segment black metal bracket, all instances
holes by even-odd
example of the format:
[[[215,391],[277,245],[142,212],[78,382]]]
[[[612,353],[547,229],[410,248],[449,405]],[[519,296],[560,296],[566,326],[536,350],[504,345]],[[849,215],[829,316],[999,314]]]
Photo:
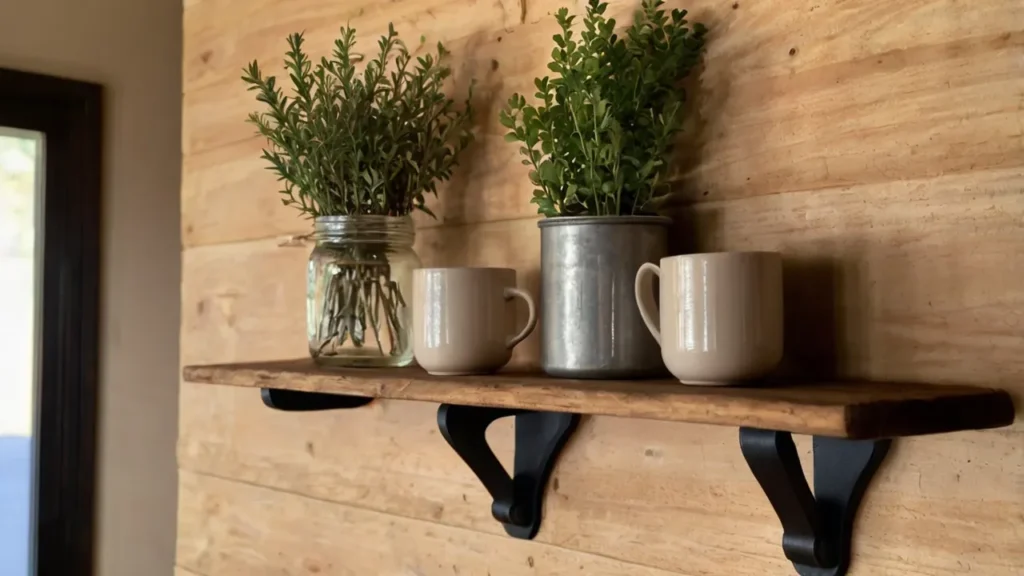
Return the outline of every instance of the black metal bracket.
[[[854,520],[857,510],[868,485],[890,448],[891,440],[851,440],[817,436],[813,438],[815,491],[812,495],[802,469],[798,454],[790,433],[752,428],[740,428],[740,444],[743,455],[783,525],[783,550],[800,576],[843,576],[848,571]]]
[[[541,522],[544,491],[558,455],[579,422],[580,415],[548,412],[442,404],[438,411],[438,424],[442,435],[480,480],[493,498],[492,515],[502,524],[509,535],[522,539],[532,539],[538,532]],[[488,426],[497,419],[515,415],[515,439],[514,476],[510,477],[487,443],[485,433]]]
[[[263,402],[267,407],[283,411],[313,411],[356,408],[370,403],[374,398],[299,391],[268,388],[261,388],[261,397]]]

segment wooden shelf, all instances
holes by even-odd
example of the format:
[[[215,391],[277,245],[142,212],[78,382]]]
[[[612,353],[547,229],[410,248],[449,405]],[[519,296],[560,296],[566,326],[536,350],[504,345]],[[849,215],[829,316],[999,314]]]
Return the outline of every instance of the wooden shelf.
[[[417,368],[328,370],[305,360],[185,367],[183,376],[188,382],[325,393],[361,397],[411,400],[474,406],[529,409],[539,411],[614,416],[756,428],[852,439],[875,439],[999,427],[1013,423],[1014,409],[1010,394],[1001,390],[969,386],[871,382],[773,384],[753,387],[690,387],[674,381],[613,381],[556,379],[533,373],[501,373],[493,375],[460,377],[434,377]]]
[[[508,372],[484,376],[434,377],[417,368],[395,369],[333,370],[318,367],[310,360],[186,367],[183,376],[190,382],[263,388],[266,405],[281,410],[313,410],[357,407],[374,398],[439,402],[438,423],[441,434],[494,498],[490,511],[510,536],[531,540],[540,528],[546,484],[564,444],[576,428],[580,413],[722,425],[740,427],[739,442],[742,454],[783,525],[783,550],[799,574],[845,574],[850,561],[852,526],[864,492],[886,456],[895,437],[1004,426],[1014,422],[1014,406],[1008,392],[980,387],[871,382],[819,383],[775,382],[743,387],[689,387],[674,381],[608,381],[556,379],[536,374]],[[486,428],[493,420],[508,416],[516,417],[515,470],[510,477],[486,442]],[[790,433],[813,434],[814,492],[810,488]]]

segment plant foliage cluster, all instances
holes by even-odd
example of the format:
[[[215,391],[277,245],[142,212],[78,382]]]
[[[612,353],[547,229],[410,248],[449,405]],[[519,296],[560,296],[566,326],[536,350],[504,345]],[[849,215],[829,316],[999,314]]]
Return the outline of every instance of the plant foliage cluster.
[[[704,48],[706,29],[700,22],[688,27],[686,11],[674,10],[666,14],[662,0],[644,0],[631,26],[621,36],[615,31],[616,21],[604,16],[608,4],[599,0],[590,0],[579,36],[571,29],[575,18],[564,7],[555,14],[562,31],[553,37],[555,44],[548,67],[555,76],[535,79],[537,105],[529,104],[524,96],[514,93],[500,114],[500,122],[509,129],[505,140],[522,143],[523,164],[531,167],[529,178],[536,187],[532,201],[544,216],[643,214],[652,211],[652,200],[663,192],[667,156],[682,122],[682,106],[686,95],[679,84],[699,62]]]
[[[248,119],[269,142],[262,156],[283,183],[282,201],[313,217],[332,215],[407,215],[415,208],[430,213],[424,203],[425,193],[436,194],[436,183],[450,178],[459,154],[470,143],[470,94],[460,108],[445,94],[442,86],[452,71],[442,63],[448,51],[438,42],[436,53],[414,58],[392,27],[378,42],[378,55],[366,63],[360,76],[356,67],[365,57],[355,52],[356,32],[350,27],[343,27],[330,59],[324,57],[315,66],[303,49],[303,33],[289,35],[285,64],[295,94],[287,96],[273,76],[265,76],[255,60],[245,70],[242,79],[268,111],[251,113]]]

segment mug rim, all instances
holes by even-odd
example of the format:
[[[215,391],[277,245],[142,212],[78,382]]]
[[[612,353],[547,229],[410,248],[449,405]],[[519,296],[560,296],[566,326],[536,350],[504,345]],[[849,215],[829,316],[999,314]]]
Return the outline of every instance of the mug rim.
[[[737,256],[743,255],[766,256],[780,256],[781,258],[782,253],[777,251],[755,250],[749,251],[729,251],[707,252],[684,254],[665,256],[660,260],[668,260],[680,258],[703,257],[714,257]]]

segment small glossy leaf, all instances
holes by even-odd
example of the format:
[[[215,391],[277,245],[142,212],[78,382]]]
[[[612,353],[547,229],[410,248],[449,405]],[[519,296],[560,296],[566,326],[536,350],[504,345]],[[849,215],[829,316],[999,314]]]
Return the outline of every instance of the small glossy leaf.
[[[503,126],[510,129],[515,129],[515,120],[503,109],[499,111],[499,120],[502,125]]]
[[[560,172],[556,165],[549,160],[546,160],[538,166],[540,179],[546,183],[556,185],[560,184],[559,180]]]

